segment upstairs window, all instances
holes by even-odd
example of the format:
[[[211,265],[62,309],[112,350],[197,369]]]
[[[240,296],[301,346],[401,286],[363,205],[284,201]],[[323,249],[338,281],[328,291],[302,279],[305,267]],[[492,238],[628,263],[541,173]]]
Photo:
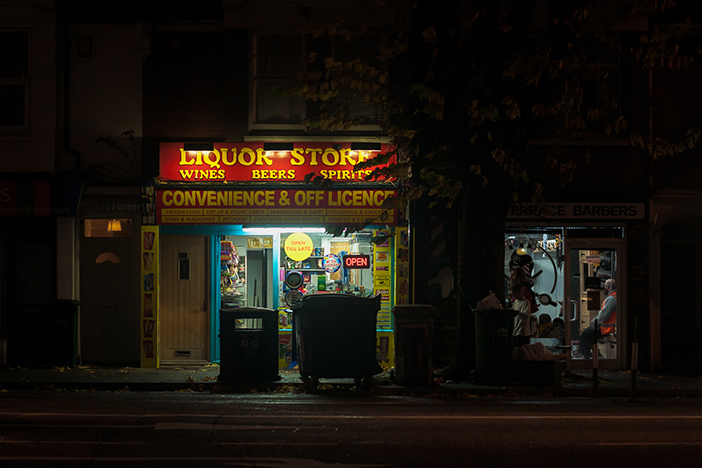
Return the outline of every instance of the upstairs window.
[[[379,43],[379,37],[370,35],[356,36],[347,41],[343,36],[327,36],[316,38],[300,35],[272,34],[258,34],[253,36],[252,45],[252,111],[251,128],[255,130],[276,129],[301,130],[303,121],[316,113],[319,102],[310,103],[301,98],[280,98],[275,95],[275,89],[284,89],[299,85],[299,78],[306,72],[321,69],[324,58],[332,57],[341,62],[350,62],[358,58],[364,63],[378,67],[377,59]],[[379,120],[378,107],[372,103],[365,103],[363,93],[342,89],[336,100],[340,102],[349,102],[352,118],[364,117],[364,128],[353,128],[357,130],[376,130]],[[313,52],[317,58],[308,64],[308,56]]]
[[[306,115],[306,105],[303,98],[279,98],[274,96],[274,90],[288,88],[297,85],[297,78],[305,72],[306,55],[304,36],[298,35],[270,34],[255,35],[253,41],[252,57],[253,81],[252,85],[253,99],[253,116],[252,127],[257,128],[301,128],[302,122]]]
[[[29,130],[29,33],[25,31],[12,31],[2,30],[0,34],[0,133],[21,133]]]
[[[369,65],[374,68],[381,70],[382,66],[377,57],[379,52],[380,40],[379,36],[373,35],[357,35],[348,40],[344,37],[338,35],[330,37],[326,36],[312,40],[309,46],[310,51],[318,54],[316,60],[310,64],[307,68],[316,67],[324,68],[321,63],[326,57],[332,57],[337,61],[343,63],[350,63],[360,59],[361,64]],[[359,126],[351,129],[360,130],[376,130],[379,123],[379,108],[374,102],[365,102],[365,92],[347,87],[339,87],[339,94],[336,99],[337,104],[348,104],[349,118],[354,119],[362,119],[363,123]],[[313,115],[316,111],[315,102],[308,109],[308,114]]]

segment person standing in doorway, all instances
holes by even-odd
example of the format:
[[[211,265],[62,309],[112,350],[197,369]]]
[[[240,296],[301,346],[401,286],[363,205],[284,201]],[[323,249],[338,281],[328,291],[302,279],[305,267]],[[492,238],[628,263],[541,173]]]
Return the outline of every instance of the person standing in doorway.
[[[597,316],[591,320],[590,325],[582,331],[580,341],[579,349],[582,356],[587,359],[592,359],[592,348],[594,343],[602,337],[616,333],[616,322],[617,300],[616,281],[613,279],[608,279],[605,283],[604,288],[606,296],[603,302],[600,310]]]

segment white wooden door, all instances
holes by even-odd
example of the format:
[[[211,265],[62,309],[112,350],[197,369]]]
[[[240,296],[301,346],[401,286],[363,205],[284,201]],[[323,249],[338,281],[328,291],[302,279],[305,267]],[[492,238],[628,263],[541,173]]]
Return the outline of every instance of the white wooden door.
[[[186,362],[199,363],[208,360],[209,342],[209,318],[207,270],[208,272],[207,236],[175,236],[163,235],[161,241],[160,322],[161,326],[160,349],[161,362],[167,364],[174,362]]]

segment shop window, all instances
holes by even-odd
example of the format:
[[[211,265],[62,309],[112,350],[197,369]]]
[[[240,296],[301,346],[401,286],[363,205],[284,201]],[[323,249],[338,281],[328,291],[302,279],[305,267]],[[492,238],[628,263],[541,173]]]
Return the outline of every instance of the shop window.
[[[281,234],[281,267],[285,280],[280,289],[280,303],[285,303],[289,302],[288,293],[292,290],[299,290],[303,295],[321,291],[336,292],[343,292],[358,295],[371,295],[374,287],[373,279],[371,233],[359,232],[348,238],[335,238],[328,234],[308,232],[310,255],[300,259],[294,258],[294,251],[286,251],[287,239],[294,234],[288,233]],[[369,261],[366,267],[345,269],[343,265],[343,258],[347,255],[366,255]]]
[[[116,218],[110,218],[108,219],[87,219],[84,223],[84,237],[88,238],[101,237],[132,237],[132,219]]]
[[[121,261],[119,257],[115,254],[111,252],[105,252],[98,256],[95,261],[96,264],[101,264],[107,262],[109,262],[117,264],[121,263]]]
[[[29,73],[29,33],[25,31],[0,31],[0,133],[22,133],[29,130],[29,84],[30,80]]]

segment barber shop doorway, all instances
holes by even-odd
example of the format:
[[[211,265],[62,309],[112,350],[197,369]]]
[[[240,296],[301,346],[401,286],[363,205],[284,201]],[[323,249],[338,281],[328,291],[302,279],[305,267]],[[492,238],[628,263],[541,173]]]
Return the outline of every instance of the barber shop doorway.
[[[566,367],[570,370],[592,370],[591,354],[582,350],[582,334],[598,314],[607,295],[605,288],[608,280],[614,280],[617,304],[615,320],[607,335],[597,340],[599,369],[616,370],[625,368],[623,355],[626,330],[620,324],[625,324],[626,302],[626,267],[624,228],[617,226],[585,226],[581,227],[554,226],[507,231],[505,238],[505,272],[508,279],[510,270],[516,266],[527,269],[533,283],[532,287],[538,309],[532,316],[531,343],[543,343],[551,352],[566,353]]]
[[[579,240],[569,242],[566,259],[564,315],[566,344],[570,346],[568,369],[591,369],[596,351],[599,369],[619,369],[621,351],[620,346],[623,341],[621,331],[623,304],[624,298],[618,286],[624,284],[622,266],[626,264],[622,258],[624,250],[610,239],[602,240],[593,239],[585,242]],[[587,332],[593,329],[595,319],[602,309],[608,296],[616,300],[617,307],[608,321],[598,323],[602,335],[586,337]]]

